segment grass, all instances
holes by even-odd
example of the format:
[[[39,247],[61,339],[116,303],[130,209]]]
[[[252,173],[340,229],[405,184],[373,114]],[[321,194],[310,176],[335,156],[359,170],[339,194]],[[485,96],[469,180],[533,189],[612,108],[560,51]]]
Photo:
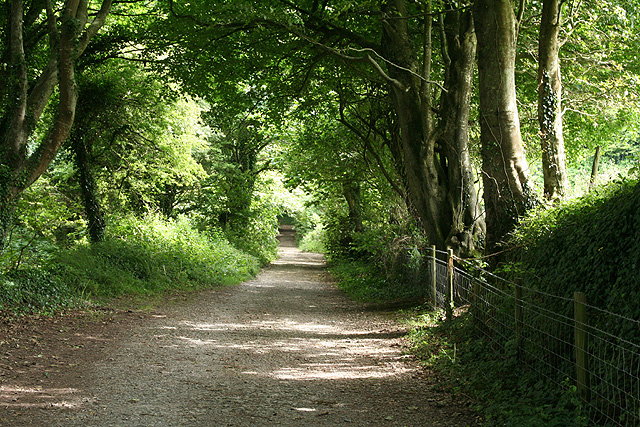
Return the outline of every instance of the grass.
[[[367,303],[380,303],[403,302],[420,304],[426,298],[426,288],[392,278],[381,272],[377,272],[371,264],[363,261],[343,260],[332,260],[329,270],[338,283],[338,287],[354,300]]]
[[[408,335],[411,351],[424,364],[447,379],[445,385],[450,391],[471,396],[476,403],[476,409],[485,417],[485,426],[560,427],[586,427],[587,422],[582,415],[575,388],[567,381],[559,391],[556,384],[541,379],[539,375],[521,364],[517,357],[517,352],[513,343],[507,342],[501,347],[492,346],[480,336],[469,313],[463,313],[447,323],[439,319],[439,314],[419,309],[404,312],[405,320],[411,329]]]
[[[257,259],[233,247],[220,232],[202,233],[197,231],[187,219],[167,220],[156,215],[143,218],[127,217],[112,225],[104,242],[96,244],[79,244],[70,249],[58,251],[53,258],[35,268],[27,265],[0,277],[0,311],[6,316],[26,314],[46,314],[79,306],[88,301],[103,303],[118,298],[124,298],[138,306],[150,306],[168,294],[183,293],[220,286],[237,284],[255,275],[260,267]]]

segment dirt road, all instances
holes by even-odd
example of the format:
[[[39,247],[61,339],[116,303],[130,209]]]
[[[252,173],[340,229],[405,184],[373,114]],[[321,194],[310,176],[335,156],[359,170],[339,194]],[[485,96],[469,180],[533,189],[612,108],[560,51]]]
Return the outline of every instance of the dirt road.
[[[16,362],[5,362],[13,372],[17,369],[25,373],[24,378],[5,372],[0,388],[0,425],[80,426],[328,426],[344,425],[365,426],[476,426],[473,412],[436,389],[433,381],[402,351],[401,340],[404,331],[387,315],[367,310],[345,298],[329,281],[321,255],[300,252],[294,247],[292,234],[287,232],[281,237],[281,258],[262,271],[256,279],[238,286],[201,293],[191,300],[165,304],[152,315],[132,316],[116,324],[108,323],[88,337],[79,325],[77,330],[61,330],[60,340],[70,336],[84,344],[62,346],[68,353],[55,356],[55,349],[33,344],[35,351],[48,361],[21,366]],[[46,366],[58,367],[41,378],[29,374],[31,368],[46,372]]]

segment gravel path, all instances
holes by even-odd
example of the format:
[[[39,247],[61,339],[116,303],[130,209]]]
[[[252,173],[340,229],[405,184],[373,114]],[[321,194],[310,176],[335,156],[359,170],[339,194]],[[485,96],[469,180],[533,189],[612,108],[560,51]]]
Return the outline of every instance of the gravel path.
[[[347,425],[368,426],[476,426],[472,412],[436,389],[433,381],[407,356],[402,353],[401,339],[403,332],[390,316],[367,310],[345,298],[329,281],[321,255],[302,253],[294,247],[292,234],[286,232],[281,238],[280,259],[262,271],[256,279],[238,286],[201,293],[191,301],[168,304],[153,315],[137,323],[97,354],[95,362],[83,368],[83,372],[62,409],[38,412],[41,425],[62,426],[325,426]]]

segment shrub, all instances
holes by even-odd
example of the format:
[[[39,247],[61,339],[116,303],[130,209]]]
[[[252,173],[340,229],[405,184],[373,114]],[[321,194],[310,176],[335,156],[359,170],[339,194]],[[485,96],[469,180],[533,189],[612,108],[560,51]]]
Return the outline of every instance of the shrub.
[[[303,235],[299,242],[298,247],[303,251],[308,252],[325,253],[325,244],[326,234],[324,229],[322,225],[318,225],[312,230]]]
[[[640,186],[635,180],[609,186],[579,199],[573,200],[553,209],[534,211],[522,222],[514,234],[512,245],[517,248],[512,259],[520,265],[518,273],[525,286],[536,288],[555,295],[572,298],[575,291],[585,292],[589,304],[634,319],[640,318],[640,277],[637,272],[640,265]],[[621,333],[630,334],[634,331],[617,331],[615,324],[599,325],[613,334]],[[553,308],[570,317],[571,305]],[[621,335],[626,338],[640,341],[640,331],[635,331],[635,336]]]
[[[157,215],[149,215],[141,219],[132,216],[126,217],[109,226],[105,242],[92,245],[85,245],[60,253],[56,259],[57,271],[77,289],[88,294],[102,296],[114,296],[126,293],[149,293],[171,288],[200,288],[237,283],[257,273],[259,267],[255,258],[233,247],[219,231],[213,231],[206,235],[196,230],[187,218],[181,217],[175,220],[168,220]]]
[[[261,265],[266,265],[277,258],[278,248],[278,242],[276,237],[278,225],[276,216],[263,212],[262,214],[254,213],[241,228],[236,227],[227,229],[224,234],[232,245],[238,249],[251,255],[257,259]]]
[[[39,314],[50,314],[63,309],[79,306],[81,301],[64,282],[55,275],[39,269],[27,268],[28,269],[14,270],[0,277],[0,313],[4,315]]]

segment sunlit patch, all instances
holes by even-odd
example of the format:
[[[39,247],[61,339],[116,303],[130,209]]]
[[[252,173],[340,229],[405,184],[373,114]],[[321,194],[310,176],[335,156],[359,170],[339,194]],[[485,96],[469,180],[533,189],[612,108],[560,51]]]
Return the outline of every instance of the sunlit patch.
[[[46,389],[41,387],[37,387],[17,386],[19,385],[12,386],[4,385],[0,385],[0,393],[32,394],[53,394],[58,395],[71,394],[77,392],[78,390],[74,388],[52,388]]]
[[[338,380],[369,379],[380,379],[395,376],[410,371],[406,369],[397,368],[384,370],[377,366],[341,366],[333,364],[323,366],[291,368],[284,368],[274,372],[271,376],[279,380],[297,380],[301,381],[310,380]]]
[[[0,401],[2,406],[6,408],[10,407],[21,408],[76,408],[82,406],[83,402],[80,398],[74,399],[69,397],[79,392],[74,388],[44,388],[39,386],[35,387],[12,385],[2,385],[0,388]]]
[[[192,345],[193,346],[201,346],[210,345],[218,341],[216,340],[204,340],[193,338],[181,336],[179,337],[177,337],[177,338],[186,342]]]
[[[90,335],[75,334],[75,336],[80,337],[87,340],[105,342],[110,340],[108,338],[89,336]]]

